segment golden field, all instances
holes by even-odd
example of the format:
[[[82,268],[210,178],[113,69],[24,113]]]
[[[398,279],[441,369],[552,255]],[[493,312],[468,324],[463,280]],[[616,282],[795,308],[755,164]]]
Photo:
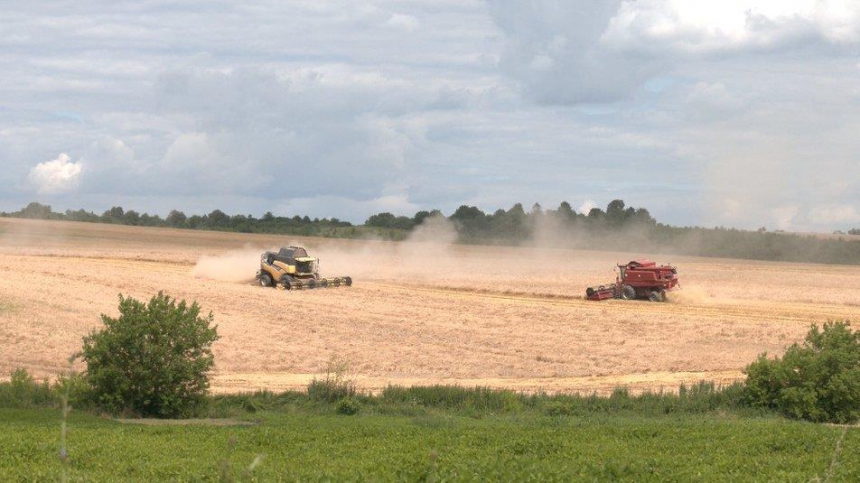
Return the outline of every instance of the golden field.
[[[8,219],[0,219],[0,376],[22,366],[39,376],[52,377],[65,369],[66,358],[80,348],[82,337],[100,325],[100,314],[116,315],[118,293],[146,300],[161,289],[173,297],[198,301],[205,311],[213,311],[221,339],[215,344],[216,370],[212,380],[214,391],[302,388],[334,354],[347,360],[361,389],[376,390],[388,384],[454,383],[526,390],[605,392],[620,384],[633,389],[674,389],[679,383],[705,379],[726,383],[742,377],[742,368],[762,352],[777,353],[804,336],[810,323],[842,318],[860,320],[860,272],[857,267],[764,262],[657,255],[517,247],[466,246],[424,242],[403,243],[305,238]],[[586,286],[614,281],[613,265],[643,256],[678,265],[682,288],[666,303],[582,300]],[[293,292],[262,288],[252,283],[260,251],[287,244],[302,244],[321,259],[322,276],[352,275],[354,287]]]

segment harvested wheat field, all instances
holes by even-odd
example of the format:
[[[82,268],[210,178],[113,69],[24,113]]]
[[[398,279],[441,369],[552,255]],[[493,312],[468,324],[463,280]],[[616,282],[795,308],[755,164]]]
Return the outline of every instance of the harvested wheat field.
[[[444,383],[501,387],[527,391],[606,391],[623,384],[632,390],[676,388],[680,383],[706,379],[727,383],[742,377],[742,368],[762,352],[778,353],[805,334],[810,323],[843,318],[860,319],[860,278],[856,267],[762,262],[651,255],[654,260],[677,264],[683,288],[666,304],[618,301],[591,302],[583,299],[585,286],[614,281],[613,264],[650,254],[530,248],[463,246],[424,241],[408,243],[321,239],[7,219],[1,219],[0,232],[0,375],[22,366],[39,376],[50,377],[65,369],[66,358],[80,348],[82,336],[100,325],[99,314],[117,315],[117,293],[146,299],[161,290],[175,297],[198,301],[205,311],[213,311],[221,338],[215,345],[214,391],[231,392],[265,388],[276,390],[302,388],[334,355],[347,359],[360,388],[373,391],[392,383],[404,385]],[[353,275],[354,287],[293,292],[262,288],[252,283],[260,251],[289,243],[304,245],[321,260],[322,276]]]

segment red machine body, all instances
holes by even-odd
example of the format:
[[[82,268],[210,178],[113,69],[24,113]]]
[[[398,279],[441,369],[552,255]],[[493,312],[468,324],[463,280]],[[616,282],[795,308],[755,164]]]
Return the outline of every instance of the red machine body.
[[[679,281],[676,267],[669,265],[658,265],[653,261],[643,259],[632,261],[626,264],[617,265],[618,275],[615,283],[587,288],[586,293],[587,299],[597,301],[612,298],[621,298],[627,300],[640,298],[655,301],[666,301],[666,292],[679,288]]]

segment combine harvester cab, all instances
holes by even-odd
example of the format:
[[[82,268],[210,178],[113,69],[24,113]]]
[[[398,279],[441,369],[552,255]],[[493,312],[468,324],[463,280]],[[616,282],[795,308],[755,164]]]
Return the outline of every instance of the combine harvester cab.
[[[625,300],[640,299],[646,299],[657,302],[667,300],[666,292],[680,288],[676,267],[669,265],[663,265],[659,266],[653,261],[643,259],[632,261],[626,264],[617,265],[618,276],[615,283],[587,288],[586,293],[586,299],[598,301],[613,298],[620,298]]]
[[[327,278],[319,278],[319,258],[310,257],[305,249],[301,247],[292,246],[281,248],[278,252],[266,251],[261,256],[261,267],[255,276],[262,287],[281,287],[287,290],[294,290],[346,286],[352,286],[352,280],[350,276]]]

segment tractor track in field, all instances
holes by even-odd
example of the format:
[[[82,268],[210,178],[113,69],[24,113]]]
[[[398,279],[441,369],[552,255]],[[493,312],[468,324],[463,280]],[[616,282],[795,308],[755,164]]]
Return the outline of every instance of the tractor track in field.
[[[587,300],[582,297],[566,297],[561,295],[500,292],[494,292],[484,289],[476,289],[460,287],[432,287],[409,285],[402,285],[372,281],[360,282],[366,286],[443,295],[449,297],[469,298],[500,301],[519,304],[546,305],[594,310],[599,309],[638,314],[667,314],[676,315],[680,312],[689,312],[693,315],[724,319],[739,319],[769,321],[811,321],[810,316],[819,319],[835,319],[846,318],[854,311],[847,307],[844,311],[833,311],[833,306],[824,305],[814,306],[805,304],[802,311],[797,308],[786,309],[780,307],[748,305],[728,305],[724,304],[706,305],[683,305],[671,303],[656,303],[644,301],[605,301],[599,302]]]

